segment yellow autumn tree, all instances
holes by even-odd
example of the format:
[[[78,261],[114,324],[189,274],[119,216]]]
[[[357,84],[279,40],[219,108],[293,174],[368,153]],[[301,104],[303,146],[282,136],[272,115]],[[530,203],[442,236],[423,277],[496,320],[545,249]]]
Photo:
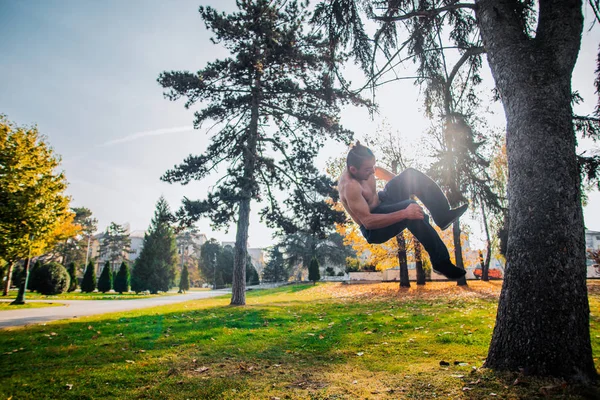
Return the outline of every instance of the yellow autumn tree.
[[[65,194],[67,184],[64,174],[57,171],[60,161],[36,127],[20,127],[8,121],[4,115],[0,115],[0,257],[8,263],[4,292],[4,296],[8,294],[13,266],[16,261],[40,255],[62,235],[72,233],[76,228],[71,226],[73,215],[69,208],[70,197]]]

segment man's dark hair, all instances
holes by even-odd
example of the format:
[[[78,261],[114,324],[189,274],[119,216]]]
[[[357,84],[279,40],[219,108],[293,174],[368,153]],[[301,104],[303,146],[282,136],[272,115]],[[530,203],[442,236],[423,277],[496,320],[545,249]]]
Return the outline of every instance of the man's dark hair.
[[[375,157],[372,151],[368,147],[361,145],[358,140],[355,145],[352,147],[347,156],[347,168],[354,166],[355,168],[359,168],[365,160],[369,160]]]

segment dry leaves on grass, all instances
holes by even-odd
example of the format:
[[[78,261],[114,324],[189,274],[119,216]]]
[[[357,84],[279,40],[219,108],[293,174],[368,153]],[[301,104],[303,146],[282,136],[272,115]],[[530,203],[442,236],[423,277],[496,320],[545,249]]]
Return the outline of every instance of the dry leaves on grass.
[[[397,298],[411,300],[433,300],[442,298],[447,299],[450,295],[454,298],[498,298],[500,293],[502,282],[498,281],[483,282],[481,281],[469,281],[468,286],[464,287],[459,286],[454,282],[429,282],[424,286],[418,286],[414,284],[408,289],[404,288],[400,289],[398,282],[391,282],[368,284],[332,284],[320,285],[309,290],[320,294],[324,294],[333,298],[345,298],[365,300],[379,300],[383,298]]]

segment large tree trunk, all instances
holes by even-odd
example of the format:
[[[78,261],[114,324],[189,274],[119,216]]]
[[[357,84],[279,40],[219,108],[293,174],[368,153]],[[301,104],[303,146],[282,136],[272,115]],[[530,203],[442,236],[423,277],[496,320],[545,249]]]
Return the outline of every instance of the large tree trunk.
[[[423,249],[421,243],[415,238],[413,238],[414,247],[414,251],[416,271],[416,281],[417,285],[426,285],[426,276],[425,272],[423,268],[422,251]]]
[[[240,207],[238,217],[234,261],[234,265],[232,281],[232,292],[231,305],[245,305],[246,272],[247,246],[249,221],[250,207],[250,199],[248,198],[240,202]]]
[[[243,187],[241,191],[242,200],[240,200],[237,227],[232,284],[232,292],[231,305],[245,305],[246,275],[247,247],[250,210],[250,203],[255,184],[256,152],[258,137],[258,126],[261,82],[260,81],[260,72],[254,80],[254,85],[252,92],[251,119],[250,118],[247,146],[244,153],[244,172]]]
[[[13,271],[14,264],[13,262],[9,262],[8,264],[7,273],[5,284],[3,292],[3,296],[7,296],[9,292],[11,284],[11,280]]]
[[[571,92],[571,74],[578,54],[583,23],[581,0],[541,1],[536,39],[527,38],[515,14],[513,1],[480,0],[477,15],[492,72],[502,100],[507,120],[508,190],[510,224],[509,231],[506,274],[500,298],[495,327],[485,367],[515,371],[522,367],[526,373],[557,376],[584,381],[596,378],[590,341],[588,300],[587,296],[584,229],[580,192],[580,178],[575,150],[576,140],[572,123]]]
[[[408,273],[407,258],[406,245],[406,241],[404,235],[404,230],[396,236],[397,246],[397,254],[399,265],[400,283],[400,287],[411,287]]]
[[[454,249],[456,265],[459,268],[464,269],[464,263],[462,255],[461,231],[459,219],[457,219],[453,224],[453,235]],[[458,280],[457,283],[458,286],[466,286],[467,284],[466,278],[464,276]]]
[[[483,223],[486,235],[487,252],[485,261],[481,263],[482,273],[482,281],[489,281],[489,266],[491,258],[491,240],[489,232],[487,217],[485,210],[485,206],[482,201],[481,207]]]

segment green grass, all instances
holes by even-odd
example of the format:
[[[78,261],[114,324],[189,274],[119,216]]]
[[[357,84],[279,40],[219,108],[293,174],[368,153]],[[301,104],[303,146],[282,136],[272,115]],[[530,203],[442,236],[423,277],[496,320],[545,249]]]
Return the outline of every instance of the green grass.
[[[248,292],[246,307],[231,307],[227,296],[141,310],[51,323],[46,325],[0,331],[0,398],[27,399],[93,399],[98,398],[151,399],[430,399],[435,397],[480,399],[495,398],[585,398],[580,388],[567,386],[556,380],[519,377],[521,383],[513,385],[518,375],[497,373],[481,368],[486,355],[496,312],[498,283],[473,282],[468,289],[440,283],[398,292],[397,285],[370,285],[351,287],[332,284],[291,286],[270,290]],[[600,293],[590,295],[592,313],[591,334],[595,360],[600,356]],[[449,362],[450,366],[440,366],[441,360]]]
[[[26,304],[20,305],[11,305],[10,302],[12,301],[0,301],[0,311],[9,310],[17,310],[27,308],[40,308],[47,307],[62,306],[65,304],[59,303],[34,302],[26,302]]]
[[[179,295],[175,292],[171,292],[154,294],[153,295],[137,294],[133,292],[125,293],[121,294],[114,292],[101,293],[101,292],[84,293],[79,291],[67,292],[57,295],[45,295],[35,292],[26,292],[26,300],[123,300],[140,299],[164,296],[168,296]],[[11,290],[5,299],[15,299],[17,295],[17,290]]]

